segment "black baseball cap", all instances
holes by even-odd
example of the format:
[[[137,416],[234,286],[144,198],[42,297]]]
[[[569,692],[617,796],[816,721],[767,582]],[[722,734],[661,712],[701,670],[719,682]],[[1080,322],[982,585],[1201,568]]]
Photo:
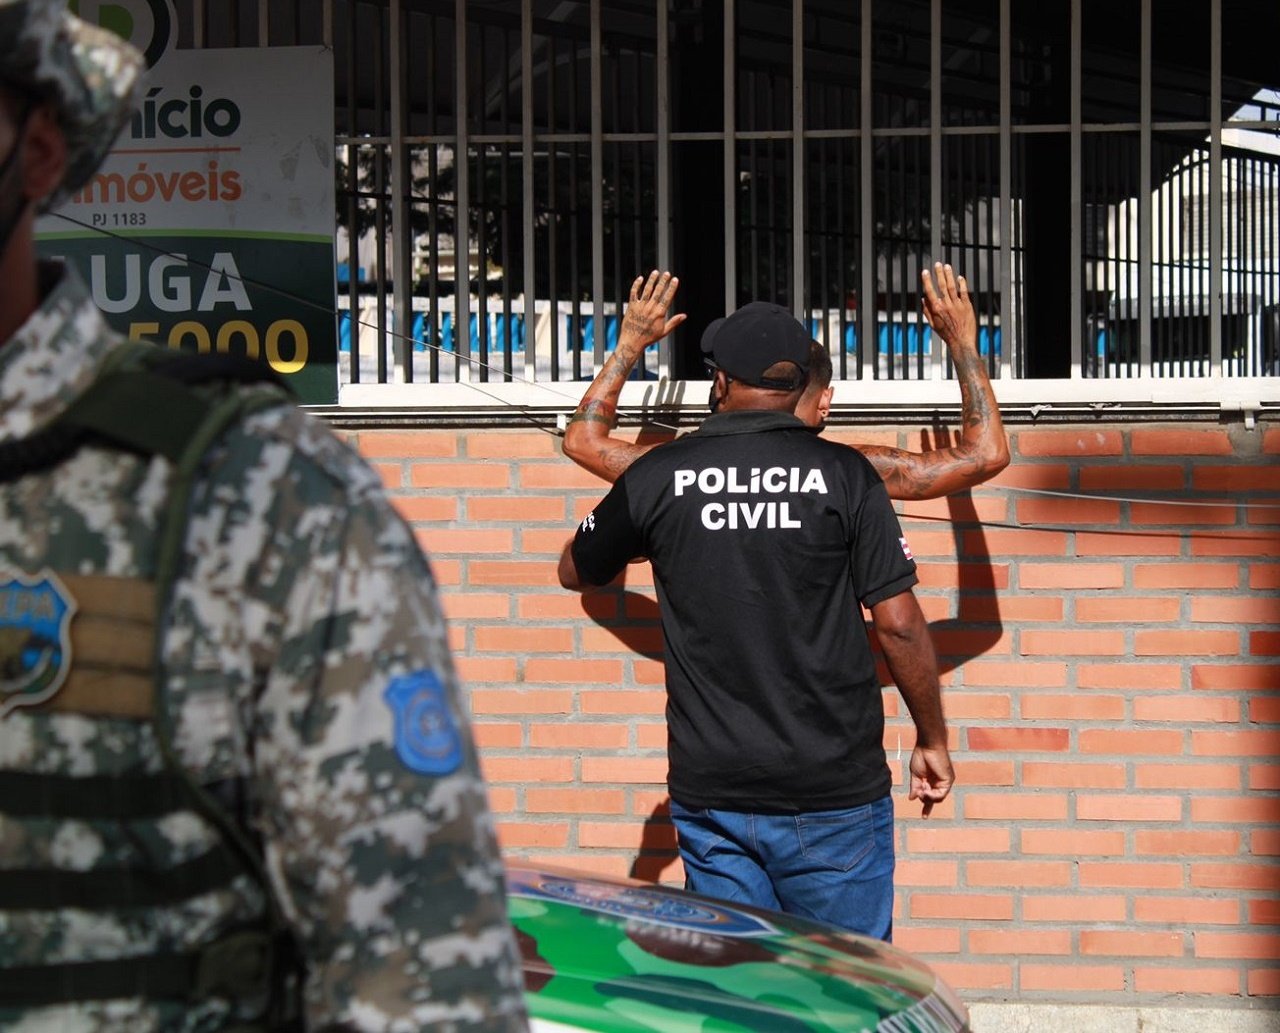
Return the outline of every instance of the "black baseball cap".
[[[746,304],[730,315],[713,321],[702,334],[701,348],[708,365],[752,386],[778,390],[794,390],[802,385],[809,369],[811,337],[804,327],[787,309],[772,303],[756,301]],[[796,367],[795,375],[783,378],[766,376],[766,371],[780,362],[788,362]]]

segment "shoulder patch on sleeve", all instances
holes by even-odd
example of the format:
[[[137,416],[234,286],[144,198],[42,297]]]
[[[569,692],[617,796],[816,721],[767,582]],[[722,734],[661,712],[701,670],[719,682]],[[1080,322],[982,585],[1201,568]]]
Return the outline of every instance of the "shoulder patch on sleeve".
[[[421,774],[433,776],[448,775],[458,769],[462,760],[461,735],[449,706],[444,686],[435,671],[426,669],[393,678],[382,695],[395,717],[394,742],[397,755],[408,768]]]

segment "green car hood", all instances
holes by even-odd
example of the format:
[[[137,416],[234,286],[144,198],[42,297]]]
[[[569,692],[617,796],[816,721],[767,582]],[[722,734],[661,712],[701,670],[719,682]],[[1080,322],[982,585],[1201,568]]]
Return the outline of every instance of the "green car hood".
[[[962,1033],[968,1029],[966,1010],[952,991],[926,966],[887,944],[798,917],[736,905],[650,884],[511,864],[507,870],[509,911],[522,951],[527,1000],[535,1033],[642,1033],[766,1031],[772,1033]]]

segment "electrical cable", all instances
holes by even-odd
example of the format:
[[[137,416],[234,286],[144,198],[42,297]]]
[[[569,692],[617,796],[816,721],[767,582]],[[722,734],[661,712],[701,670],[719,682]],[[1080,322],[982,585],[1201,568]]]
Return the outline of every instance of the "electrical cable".
[[[1160,505],[1202,507],[1242,506],[1247,509],[1280,509],[1280,503],[1224,500],[1220,502],[1136,497],[1080,493],[1053,489],[1039,489],[1010,486],[996,489],[1008,492],[1074,499]],[[389,328],[383,328],[383,332],[392,337],[415,345],[421,344],[440,353],[454,356],[519,383],[537,387],[578,406],[579,399],[558,389],[557,384],[515,376],[500,367],[489,364],[471,355],[462,356],[432,342],[422,341]],[[53,212],[54,216],[90,231],[143,247],[159,255],[176,259],[213,272],[212,265],[175,254],[148,242],[143,238],[130,236],[90,224],[60,212]],[[219,274],[288,299],[336,318],[342,311],[265,282],[219,270]],[[458,381],[489,399],[518,411],[540,429],[558,435],[558,430],[546,426],[539,416],[518,403],[503,399],[484,388],[484,382]],[[646,425],[676,432],[680,427],[646,418]],[[355,325],[378,329],[377,324],[359,320],[353,312],[351,321]],[[993,525],[999,526],[1021,527],[1025,525]],[[628,411],[627,416],[643,414]]]

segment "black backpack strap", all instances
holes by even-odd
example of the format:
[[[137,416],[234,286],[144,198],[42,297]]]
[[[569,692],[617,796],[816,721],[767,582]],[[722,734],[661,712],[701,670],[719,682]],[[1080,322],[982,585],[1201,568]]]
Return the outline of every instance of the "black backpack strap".
[[[79,430],[84,438],[96,438],[127,449],[150,455],[159,454],[176,463],[182,458],[188,441],[197,433],[213,407],[209,400],[187,386],[151,369],[113,371],[102,376],[66,410],[59,422]]]
[[[0,443],[0,481],[9,481],[63,462],[90,440],[146,455],[162,455],[177,464],[187,452],[189,443],[197,436],[225,393],[198,389],[209,384],[238,385],[269,383],[280,389],[279,403],[289,399],[288,388],[267,364],[225,354],[204,354],[167,351],[141,341],[118,347],[105,362],[96,379],[53,423],[25,439]]]
[[[282,381],[267,364],[227,354],[204,354],[163,350],[144,342],[118,348],[91,387],[68,407],[60,421],[80,428],[90,435],[143,454],[162,455],[178,464],[227,391],[211,393],[197,389],[200,385],[221,384],[225,386],[270,383],[287,392]]]
[[[275,966],[288,955],[292,945],[273,943],[270,934],[257,930],[230,931],[219,940],[197,951],[159,954],[122,959],[68,963],[55,966],[20,966],[5,968],[5,981],[0,987],[0,1006],[34,1007],[65,1002],[139,997],[195,1003],[213,995],[236,1002],[260,1000],[270,992]],[[274,1033],[300,1027],[273,1018],[234,1027],[236,1031]]]

